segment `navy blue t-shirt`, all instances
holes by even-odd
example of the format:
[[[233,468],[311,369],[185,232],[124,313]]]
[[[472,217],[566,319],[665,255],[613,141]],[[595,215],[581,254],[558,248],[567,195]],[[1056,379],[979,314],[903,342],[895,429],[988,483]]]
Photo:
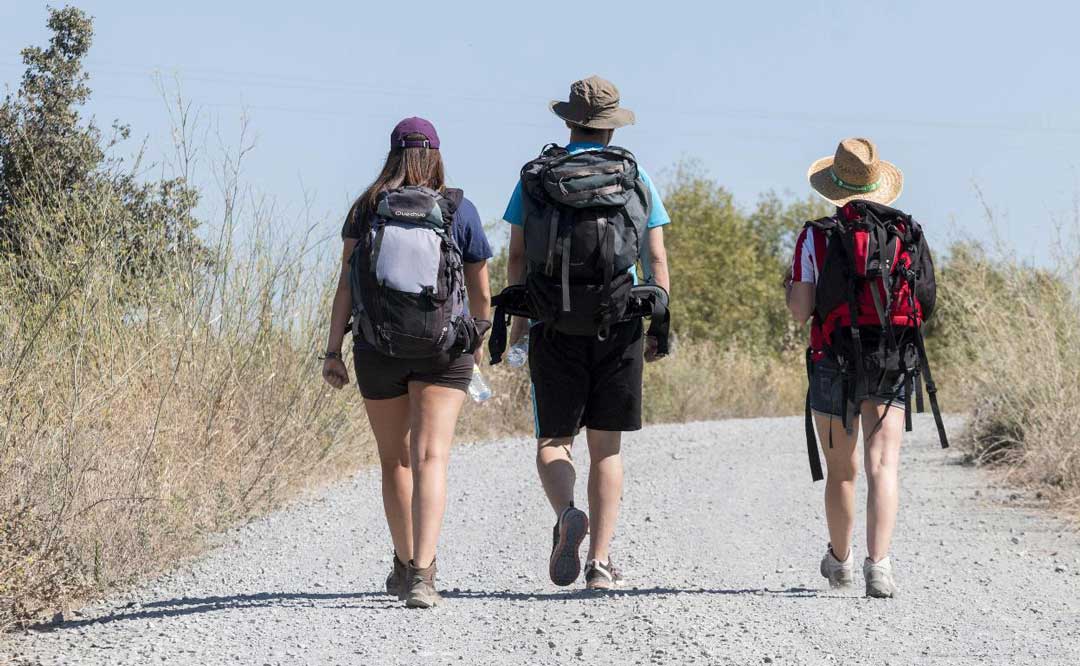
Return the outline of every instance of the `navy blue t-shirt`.
[[[455,242],[461,251],[464,263],[479,263],[491,258],[493,253],[485,232],[478,210],[469,199],[464,198],[456,211],[451,231]],[[361,227],[356,219],[358,206],[354,205],[347,216],[342,228],[342,239],[358,239],[362,237]],[[357,349],[370,350],[374,348],[361,337],[355,335],[354,344]]]

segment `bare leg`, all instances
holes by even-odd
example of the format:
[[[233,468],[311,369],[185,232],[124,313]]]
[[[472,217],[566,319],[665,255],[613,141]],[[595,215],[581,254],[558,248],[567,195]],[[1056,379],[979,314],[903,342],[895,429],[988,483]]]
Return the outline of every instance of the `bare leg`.
[[[557,516],[561,516],[563,511],[573,503],[576,480],[576,471],[572,461],[571,450],[574,437],[566,438],[551,438],[539,439],[536,460],[537,468],[541,483],[551,505]]]
[[[462,390],[415,382],[409,384],[410,402],[411,448],[413,477],[413,558],[416,568],[427,568],[434,560],[446,505],[446,487],[449,453],[458,417],[466,396]]]
[[[364,400],[370,426],[376,439],[381,470],[383,505],[395,552],[404,563],[413,556],[412,523],[412,504],[413,480],[410,465],[409,428],[409,397],[405,396],[383,400]]]
[[[591,464],[588,484],[590,532],[589,560],[596,559],[606,563],[609,559],[609,547],[614,534],[621,501],[623,485],[623,469],[621,455],[621,432],[589,429],[587,433]]]
[[[832,417],[814,414],[818,436],[827,466],[825,497],[825,508],[830,540],[834,555],[842,560],[846,560],[850,552],[855,513],[855,494],[858,469],[858,458],[856,452],[858,437],[858,422],[853,423],[853,432],[849,435],[844,428],[840,417]]]
[[[888,557],[898,509],[898,482],[899,458],[904,422],[904,410],[902,406],[893,405],[886,414],[886,406],[866,401],[862,407],[862,418],[865,437],[865,466],[868,484],[867,513],[867,548],[870,559],[875,562]]]

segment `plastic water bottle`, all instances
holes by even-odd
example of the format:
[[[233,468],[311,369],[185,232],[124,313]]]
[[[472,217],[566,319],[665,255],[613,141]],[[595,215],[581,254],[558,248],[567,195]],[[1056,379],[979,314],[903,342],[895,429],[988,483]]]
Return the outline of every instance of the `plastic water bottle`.
[[[474,366],[474,372],[468,388],[468,392],[473,401],[479,404],[489,400],[492,396],[492,391],[490,387],[483,377],[478,366]]]
[[[510,347],[506,355],[506,360],[509,366],[516,368],[523,367],[528,360],[528,355],[529,337],[526,335],[517,343]]]

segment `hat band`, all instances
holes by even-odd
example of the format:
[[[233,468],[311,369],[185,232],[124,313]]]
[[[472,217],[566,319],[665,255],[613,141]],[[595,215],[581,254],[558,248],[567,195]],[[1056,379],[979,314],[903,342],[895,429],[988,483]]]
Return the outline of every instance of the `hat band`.
[[[866,185],[856,185],[845,181],[840,178],[832,167],[829,167],[829,173],[833,181],[837,186],[850,191],[863,193],[875,191],[880,187],[880,180],[871,183]]]

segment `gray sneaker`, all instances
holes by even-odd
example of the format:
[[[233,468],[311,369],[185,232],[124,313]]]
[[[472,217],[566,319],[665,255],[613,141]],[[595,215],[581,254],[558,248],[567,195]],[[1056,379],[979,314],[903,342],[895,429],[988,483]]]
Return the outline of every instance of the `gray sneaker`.
[[[386,580],[385,586],[388,595],[397,597],[400,602],[406,599],[406,587],[407,565],[401,561],[395,552],[393,558],[393,568]]]
[[[889,557],[885,558],[875,563],[868,558],[863,562],[863,571],[866,587],[866,596],[877,598],[895,598],[898,592]]]
[[[435,587],[436,565],[434,559],[428,567],[421,569],[416,568],[413,561],[409,561],[406,575],[407,589],[405,600],[407,607],[427,609],[436,606],[442,599]]]
[[[588,562],[585,568],[586,589],[591,590],[611,590],[620,584],[622,580],[621,572],[617,569],[609,557],[609,561],[605,563],[595,559]]]
[[[831,588],[835,589],[852,587],[854,583],[854,561],[852,549],[849,549],[848,558],[842,561],[835,557],[830,544],[825,555],[822,560],[820,566],[821,575],[828,580]]]
[[[553,530],[553,545],[549,561],[549,575],[553,583],[559,586],[568,586],[576,580],[582,569],[579,552],[581,544],[588,532],[589,524],[587,515],[579,509],[571,506],[563,511]]]

